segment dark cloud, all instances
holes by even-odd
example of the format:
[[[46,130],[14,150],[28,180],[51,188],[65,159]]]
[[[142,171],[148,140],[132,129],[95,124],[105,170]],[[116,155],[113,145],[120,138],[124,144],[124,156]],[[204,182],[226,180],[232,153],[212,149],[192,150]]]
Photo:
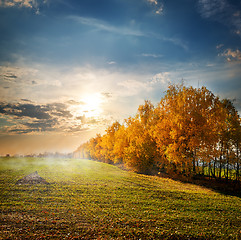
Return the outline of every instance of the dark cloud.
[[[34,132],[34,130],[32,129],[28,129],[14,128],[16,129],[11,129],[7,132],[11,133],[24,134],[32,132]]]
[[[5,114],[6,112],[4,109],[4,105],[3,107],[0,103],[0,113]]]
[[[19,104],[17,105],[8,105],[8,107],[10,107],[12,111],[9,112],[10,114],[15,115],[21,117],[27,117],[41,119],[50,119],[51,117],[49,113],[45,111],[44,107],[40,106],[42,105],[26,104]]]
[[[21,101],[28,102],[33,102],[31,100],[27,99],[21,99]]]
[[[61,103],[52,103],[54,104],[50,104],[46,105],[46,107],[51,113],[53,115],[61,117],[70,118],[73,116],[70,112],[70,111],[67,110],[67,106],[65,104]]]
[[[31,122],[28,122],[22,123],[21,127],[17,125],[16,127],[11,127],[8,131],[9,133],[24,134],[35,132],[53,131],[57,129],[58,125],[58,120],[55,118],[51,119],[45,119],[35,120]]]
[[[102,92],[104,93],[101,93],[104,97],[109,98],[113,97],[112,96],[112,93],[106,92]]]
[[[72,132],[76,132],[74,133],[78,132],[82,132],[90,129],[88,128],[82,128],[80,124],[79,126],[75,127],[72,127],[67,131]]]
[[[37,105],[33,104],[30,100],[26,99],[20,99],[23,101],[28,102],[30,103],[23,103],[25,104],[20,103],[16,104],[8,104],[0,103],[0,113],[4,113],[6,115],[11,115],[19,117],[27,117],[39,119],[52,119],[52,115],[64,117],[72,117],[72,114],[67,110],[67,106],[64,104],[60,103],[56,103],[44,105]]]
[[[53,131],[57,130],[61,128],[60,126],[64,124],[70,120],[73,116],[67,109],[67,105],[62,103],[41,104],[36,104],[32,103],[29,99],[22,99],[20,100],[27,103],[15,103],[17,104],[0,102],[0,114],[3,116],[7,116],[11,117],[14,122],[15,120],[15,127],[12,127],[7,130],[10,133],[24,134],[26,133],[48,131]]]
[[[12,74],[10,75],[4,75],[5,78],[9,78],[16,79],[17,77],[17,76]]]
[[[45,120],[47,119],[41,120],[36,120],[32,122],[25,123],[23,124],[32,130],[41,131],[53,131],[55,126],[58,125],[58,120],[55,118],[51,119]]]

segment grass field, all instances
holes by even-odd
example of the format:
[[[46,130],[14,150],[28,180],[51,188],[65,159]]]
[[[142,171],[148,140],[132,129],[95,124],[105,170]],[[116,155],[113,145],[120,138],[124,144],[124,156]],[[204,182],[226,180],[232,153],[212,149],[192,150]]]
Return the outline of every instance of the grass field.
[[[112,165],[86,160],[64,159],[51,159],[29,158],[22,159],[12,158],[0,158],[0,198],[1,202],[0,209],[0,239],[241,239],[241,198],[233,196],[224,195],[202,187],[165,178],[142,175],[124,171]],[[17,180],[37,170],[39,175],[49,182],[49,185],[16,185]]]

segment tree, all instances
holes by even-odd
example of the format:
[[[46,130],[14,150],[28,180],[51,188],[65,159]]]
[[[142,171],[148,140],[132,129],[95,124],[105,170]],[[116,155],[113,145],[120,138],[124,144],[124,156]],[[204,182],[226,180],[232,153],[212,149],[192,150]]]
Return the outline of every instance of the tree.
[[[216,152],[214,150],[217,143],[217,136],[218,120],[217,118],[219,99],[204,87],[197,89],[190,87],[188,88],[182,85],[170,85],[166,94],[159,104],[156,110],[158,116],[153,132],[160,154],[164,157],[174,166],[174,170],[191,174],[196,174],[197,170],[196,168],[204,155],[208,155],[209,159],[215,157]]]
[[[188,87],[182,85],[169,85],[167,92],[156,107],[149,101],[145,101],[143,105],[140,105],[136,115],[125,120],[123,126],[119,122],[115,122],[108,128],[103,136],[99,135],[80,147],[79,151],[86,154],[91,158],[108,163],[120,163],[138,172],[147,173],[154,167],[170,172],[175,172],[191,176],[202,173],[205,174],[205,170],[208,169],[209,176],[215,177],[218,175],[221,179],[223,170],[227,179],[232,178],[230,168],[235,169],[235,175],[237,181],[240,177],[240,159],[241,123],[240,118],[232,102],[226,99],[221,100],[205,87],[198,88]]]

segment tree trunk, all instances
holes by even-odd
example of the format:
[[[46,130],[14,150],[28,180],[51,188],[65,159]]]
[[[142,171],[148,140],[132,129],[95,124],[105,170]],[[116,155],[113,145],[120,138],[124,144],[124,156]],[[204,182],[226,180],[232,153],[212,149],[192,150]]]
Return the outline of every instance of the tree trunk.
[[[193,164],[193,173],[195,176],[196,172],[196,165],[195,167],[196,163],[196,150],[194,150],[193,153],[192,166]]]
[[[205,173],[204,169],[205,171],[205,161],[203,159],[202,166],[202,175],[206,174]]]
[[[229,176],[229,157],[228,148],[227,150],[227,157],[225,158],[227,158],[226,162],[227,166],[226,167],[226,180],[228,180]]]
[[[239,163],[237,162],[236,176],[236,180],[239,181]]]
[[[240,170],[239,161],[239,145],[237,142],[236,150],[237,148],[236,152],[237,150],[237,162],[236,175],[236,180],[239,181],[239,168]]]
[[[208,173],[209,175],[208,174],[210,180],[211,176],[211,163],[210,161],[208,165],[209,167]]]
[[[214,160],[213,171],[213,175],[215,179],[216,177],[216,170],[215,172],[216,168],[216,156]]]
[[[221,179],[222,167],[222,161],[221,163],[222,159],[222,155],[220,155],[220,159],[219,172],[219,179]]]
[[[221,153],[219,159],[220,164],[219,167],[219,179],[221,179],[222,171],[222,163],[223,149],[223,143],[221,143]]]

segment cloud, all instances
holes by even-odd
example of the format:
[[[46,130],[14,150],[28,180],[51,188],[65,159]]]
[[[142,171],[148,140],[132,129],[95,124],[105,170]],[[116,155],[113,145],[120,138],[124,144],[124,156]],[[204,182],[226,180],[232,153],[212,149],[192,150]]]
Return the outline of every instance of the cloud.
[[[220,48],[224,47],[224,44],[220,44],[216,46],[216,49],[220,49]]]
[[[86,103],[77,101],[70,99],[72,100],[69,100],[65,103],[72,105],[83,105]]]
[[[152,3],[156,5],[158,4],[157,0],[148,0],[149,3]]]
[[[0,66],[0,78],[5,81],[8,82],[17,82],[28,81],[28,83],[32,83],[32,78],[37,76],[37,75],[39,71],[38,69],[31,67],[10,66],[9,66]]]
[[[86,123],[86,119],[85,115],[81,116],[76,117],[76,119],[81,120],[81,123],[85,124]]]
[[[66,105],[62,103],[40,104],[29,103],[31,101],[27,99],[23,99],[21,100],[28,103],[8,103],[0,102],[0,113],[3,118],[10,118],[14,126],[9,126],[7,132],[14,133],[26,133],[44,131],[53,131],[57,130],[59,126],[63,125],[63,121],[65,123],[74,116],[68,110]]]
[[[152,32],[145,31],[141,31],[130,26],[115,26],[108,23],[104,21],[98,19],[85,17],[77,16],[68,16],[68,18],[73,20],[81,24],[89,26],[96,30],[109,32],[120,35],[131,36],[140,37],[155,38],[160,40],[163,41],[171,42],[173,44],[177,46],[179,46],[186,50],[188,49],[187,43],[182,40],[178,38],[173,38],[165,37],[159,34]],[[110,64],[114,64],[117,62],[111,61],[107,63]]]
[[[146,71],[146,66],[139,66],[134,69],[128,69],[124,71],[116,68],[104,69],[87,65],[79,67],[72,67],[60,69],[55,66],[50,66],[32,63],[28,65],[23,65],[8,67],[2,69],[2,74],[7,75],[14,75],[17,77],[13,82],[9,83],[10,89],[1,89],[4,93],[0,99],[2,108],[2,115],[6,117],[10,117],[15,124],[17,129],[24,129],[28,128],[29,134],[37,130],[36,126],[39,120],[39,124],[44,124],[44,120],[48,120],[56,119],[55,125],[53,126],[51,131],[60,132],[69,132],[77,126],[81,125],[83,129],[87,128],[89,129],[105,127],[107,123],[116,119],[121,120],[129,116],[135,112],[139,105],[143,103],[143,99],[156,100],[160,95],[157,96],[164,87],[169,78],[168,72],[159,70],[159,74],[154,74]],[[34,123],[30,125],[17,125],[20,121]],[[84,122],[79,117],[85,115],[86,119]],[[153,55],[145,55],[145,57],[158,57],[151,53]],[[6,83],[0,81],[0,86],[6,86]],[[58,81],[60,85],[54,85],[53,81]],[[6,109],[5,105],[10,105],[9,109]],[[94,117],[95,121],[88,119]],[[36,80],[37,84],[31,82]],[[153,92],[158,92],[155,96]],[[95,112],[90,111],[95,108]],[[25,99],[30,101],[19,100]]]
[[[101,93],[103,97],[104,96],[106,98],[111,98],[112,97],[112,93],[107,92],[103,92]]]
[[[138,30],[130,28],[131,27],[114,26],[104,21],[98,19],[92,18],[83,17],[79,16],[69,16],[68,18],[73,20],[81,24],[86,25],[87,25],[101,31],[105,31],[118,34],[121,35],[140,36],[144,36],[145,34]]]
[[[178,38],[170,38],[166,37],[162,37],[160,38],[164,41],[167,41],[172,43],[177,46],[179,46],[186,50],[188,50],[188,46],[187,42],[184,41]]]
[[[61,88],[62,84],[61,79],[60,81],[62,72],[58,71],[52,71],[50,67],[41,65],[36,65],[32,64],[31,65],[26,65],[22,62],[15,65],[0,66],[0,84],[1,90],[0,101],[17,101],[24,98],[28,97],[28,99],[38,101],[39,99],[39,93],[43,94],[48,93],[48,95],[44,96],[47,102],[49,98],[51,98],[54,94],[56,92]],[[49,91],[51,91],[51,94],[49,94]]]
[[[157,84],[155,83],[168,84],[170,81],[170,73],[168,72],[161,72],[156,74],[152,77],[152,78],[150,82],[150,84]]]
[[[32,131],[30,132],[37,131],[54,131],[55,124],[56,126],[58,123],[57,119],[53,118],[52,119],[48,119],[34,120],[33,122],[29,122],[22,124],[28,127],[28,131]]]
[[[149,78],[151,80],[146,79],[146,81],[140,81],[132,79],[121,81],[123,82],[121,82],[117,84],[125,89],[120,89],[121,92],[127,96],[131,96],[138,95],[142,96],[146,94],[144,93],[150,93],[150,92],[155,90],[155,88],[161,89],[162,87],[167,85],[170,81],[170,73],[168,72],[162,72],[155,74],[153,77]]]
[[[200,13],[203,18],[211,19],[227,26],[231,28],[235,34],[239,35],[241,38],[241,16],[239,11],[237,11],[236,7],[226,0],[199,0],[198,4]]]
[[[48,104],[46,105],[46,109],[53,115],[66,118],[72,118],[72,116],[73,116],[69,110],[67,110],[67,106],[65,104],[61,103],[51,103],[53,104]]]
[[[117,63],[114,61],[109,61],[108,64],[111,65],[113,65]]]
[[[156,0],[147,0],[148,3],[152,5],[154,10],[155,14],[163,14],[164,8],[164,7],[163,3],[160,2]]]
[[[7,79],[16,79],[18,77],[15,75],[10,75],[12,74],[8,75],[4,75],[4,78]]]
[[[30,102],[31,104],[32,101],[28,99],[21,99],[21,101],[26,102]]]
[[[159,58],[163,57],[163,55],[159,54],[152,54],[148,53],[145,53],[141,54],[141,56],[146,57]]]
[[[218,15],[221,14],[223,15],[228,5],[228,2],[225,0],[199,0],[200,14],[201,12],[202,17],[207,18],[213,17]]]
[[[145,82],[138,81],[133,79],[127,79],[129,80],[125,80],[117,84],[124,89],[120,89],[121,93],[122,91],[122,95],[129,96],[137,95],[143,91],[150,91],[151,89],[151,87]]]
[[[1,5],[0,6],[5,7],[19,7],[22,8],[20,7],[32,8],[33,6],[33,2],[35,1],[29,0],[2,0],[1,3]]]
[[[238,49],[234,50],[230,49],[227,49],[221,54],[218,55],[226,57],[226,60],[229,62],[241,62],[241,51]]]
[[[104,116],[95,116],[93,110],[86,111],[87,113],[92,112],[90,117],[86,117],[84,111],[81,109],[84,103],[75,101],[70,99],[67,103],[56,102],[52,103],[42,104],[37,104],[27,99],[21,99],[21,102],[15,103],[10,103],[0,102],[0,118],[9,123],[7,124],[2,124],[0,134],[40,134],[43,132],[66,133],[77,133],[78,131],[82,131],[96,128],[105,125],[109,120]],[[108,98],[108,93],[104,93],[103,97]],[[74,108],[74,106],[78,108]]]
[[[27,8],[34,9],[36,14],[40,14],[39,6],[46,4],[49,1],[47,0],[1,0],[0,3],[0,7],[4,7],[7,8],[12,7],[23,8]]]
[[[39,119],[50,119],[51,117],[47,111],[45,106],[36,105],[32,104],[20,104],[22,103],[17,104],[13,104],[7,103],[9,104],[0,103],[1,105],[1,109],[2,109],[1,113],[3,113],[6,115],[10,115],[18,117],[27,117]]]

